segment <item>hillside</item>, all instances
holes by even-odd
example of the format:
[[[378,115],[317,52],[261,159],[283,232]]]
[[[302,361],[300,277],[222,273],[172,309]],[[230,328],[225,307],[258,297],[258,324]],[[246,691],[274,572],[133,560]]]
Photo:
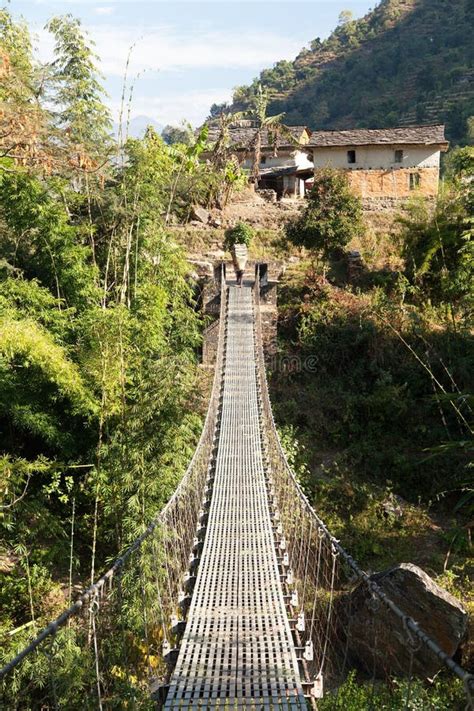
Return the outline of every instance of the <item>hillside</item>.
[[[354,20],[349,12],[342,13],[339,25],[329,38],[322,42],[317,38],[292,61],[280,61],[273,68],[263,70],[249,87],[237,87],[234,94],[234,107],[239,110],[247,106],[259,81],[268,87],[274,97],[270,108],[270,112],[285,112],[287,124],[306,124],[313,128],[384,127],[417,123],[446,122],[448,139],[455,143],[467,143],[467,119],[474,114],[474,45],[472,41],[471,22],[474,11],[474,0],[382,0],[375,9],[359,20]]]

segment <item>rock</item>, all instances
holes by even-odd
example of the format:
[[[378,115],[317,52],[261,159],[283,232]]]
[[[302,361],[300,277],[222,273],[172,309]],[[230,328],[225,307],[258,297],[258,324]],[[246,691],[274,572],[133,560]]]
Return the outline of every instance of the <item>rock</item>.
[[[262,198],[267,202],[272,203],[276,203],[277,201],[277,194],[275,190],[271,189],[259,189],[258,192],[258,196]]]
[[[446,654],[453,656],[467,634],[468,614],[459,601],[438,585],[418,566],[406,563],[374,575],[370,577],[404,613],[415,620],[423,631],[437,643]],[[376,676],[384,678],[387,674],[408,676],[410,667],[410,652],[409,635],[403,623],[385,604],[374,602],[365,584],[360,584],[344,603],[346,620],[349,611],[351,620],[349,628],[349,654],[371,675],[374,668]],[[423,644],[413,653],[413,673],[424,678],[433,677],[443,665],[433,652]]]
[[[193,219],[203,224],[207,224],[209,222],[210,214],[207,210],[198,205],[193,205],[191,214]]]
[[[400,497],[396,495],[392,494],[385,500],[381,504],[381,512],[384,518],[391,519],[399,519],[403,517],[405,506],[406,508],[406,502]]]
[[[195,271],[200,278],[207,277],[214,277],[214,268],[212,263],[208,261],[197,260],[188,258],[188,262],[193,266]]]
[[[350,282],[355,281],[359,278],[363,270],[364,266],[362,258],[360,252],[356,250],[352,250],[347,253],[348,274],[348,278]]]
[[[216,249],[211,252],[206,253],[206,256],[214,261],[220,261],[224,260],[226,256],[226,252],[224,250],[220,249]]]
[[[18,557],[13,555],[7,554],[2,554],[0,557],[0,572],[3,574],[8,573],[12,573],[15,569],[19,561]]]

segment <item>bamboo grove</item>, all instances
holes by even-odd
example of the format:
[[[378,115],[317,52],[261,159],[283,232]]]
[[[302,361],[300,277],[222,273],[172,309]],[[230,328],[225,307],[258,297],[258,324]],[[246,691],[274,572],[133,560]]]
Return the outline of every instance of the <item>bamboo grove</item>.
[[[196,365],[201,325],[184,255],[171,236],[167,225],[186,217],[194,201],[210,205],[228,195],[240,173],[220,154],[214,165],[198,161],[206,143],[205,130],[186,145],[167,146],[151,128],[141,140],[127,137],[129,108],[125,97],[120,116],[119,140],[115,140],[92,44],[72,16],[52,18],[47,27],[54,39],[54,59],[46,65],[36,61],[28,28],[3,9],[0,13],[0,395],[1,581],[0,585],[2,662],[11,657],[90,580],[142,530],[173,489],[188,461],[202,423]],[[94,680],[90,656],[75,641],[85,631],[70,626],[60,660],[71,697],[80,704]],[[27,698],[15,707],[16,691],[21,687],[39,704],[47,673],[45,659],[38,658],[24,667],[12,684],[12,707],[30,708]],[[133,636],[134,622],[139,625],[139,601],[128,610],[130,636],[126,642],[131,654],[141,655],[139,636]],[[134,90],[125,75],[123,96]],[[140,680],[135,678],[133,695],[139,694]]]

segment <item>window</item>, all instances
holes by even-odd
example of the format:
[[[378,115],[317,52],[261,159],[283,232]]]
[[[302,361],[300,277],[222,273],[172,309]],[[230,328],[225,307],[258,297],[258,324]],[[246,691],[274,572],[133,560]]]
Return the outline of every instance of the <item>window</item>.
[[[354,150],[351,150],[347,151],[347,160],[349,164],[355,164],[356,162],[356,151]]]
[[[395,155],[394,162],[397,163],[402,163],[404,158],[404,151],[402,150],[395,150]]]
[[[410,190],[414,190],[420,186],[420,175],[417,173],[410,173],[409,178],[409,184]]]

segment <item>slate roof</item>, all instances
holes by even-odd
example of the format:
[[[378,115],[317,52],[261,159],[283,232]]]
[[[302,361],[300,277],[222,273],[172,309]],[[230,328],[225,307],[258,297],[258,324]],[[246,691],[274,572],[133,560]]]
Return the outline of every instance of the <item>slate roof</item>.
[[[303,177],[306,175],[314,176],[314,168],[299,168],[296,166],[287,166],[281,167],[275,166],[273,167],[260,169],[259,174],[260,178],[264,178],[269,177],[273,178],[280,177],[287,175],[297,175]]]
[[[441,145],[446,151],[449,145],[445,137],[445,125],[432,125],[430,126],[413,126],[385,129],[359,129],[335,131],[314,131],[311,136],[308,145],[312,147],[344,147],[370,145]]]
[[[231,147],[235,150],[248,150],[251,148],[257,132],[257,128],[254,122],[245,120],[241,121],[229,128],[229,132],[231,141]],[[290,133],[293,139],[297,143],[306,144],[311,132],[306,126],[285,126],[286,130]],[[263,130],[262,135],[262,150],[266,150],[273,149],[274,145],[271,136],[271,131]],[[208,143],[214,143],[219,137],[220,130],[218,125],[209,124]],[[286,135],[280,135],[277,141],[277,148],[289,147],[294,148],[297,147]]]

